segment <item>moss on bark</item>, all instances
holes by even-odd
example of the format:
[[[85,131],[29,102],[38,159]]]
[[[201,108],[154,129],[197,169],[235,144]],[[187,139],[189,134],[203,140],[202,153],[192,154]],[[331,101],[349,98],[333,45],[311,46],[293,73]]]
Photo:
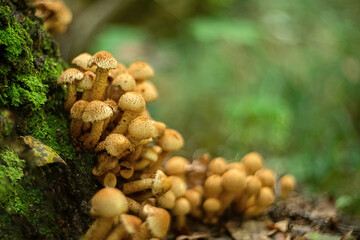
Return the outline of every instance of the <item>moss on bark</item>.
[[[56,84],[56,79],[67,66],[61,58],[57,44],[44,28],[40,19],[35,17],[33,8],[30,3],[24,0],[0,0],[0,109],[9,109],[15,116],[14,122],[4,120],[1,128],[0,167],[0,239],[79,239],[91,220],[87,214],[88,210],[87,202],[96,190],[97,186],[91,174],[94,159],[90,154],[76,153],[75,149],[71,142],[68,131],[69,123],[67,114],[63,112],[64,90]],[[20,158],[9,142],[22,135],[31,135],[51,147],[67,162],[67,166],[60,164],[50,164],[43,167],[29,168],[25,160]],[[9,130],[13,125],[13,131]]]

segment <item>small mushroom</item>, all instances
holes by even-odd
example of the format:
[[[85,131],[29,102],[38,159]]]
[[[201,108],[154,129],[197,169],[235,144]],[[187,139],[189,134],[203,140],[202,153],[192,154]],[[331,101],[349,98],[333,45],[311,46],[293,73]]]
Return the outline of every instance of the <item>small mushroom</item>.
[[[204,187],[204,191],[205,195],[207,198],[214,197],[219,198],[223,191],[222,180],[222,179],[220,175],[215,174],[213,175],[212,175],[205,180]]]
[[[158,92],[155,86],[149,81],[144,81],[137,84],[136,85],[136,89],[135,91],[141,94],[146,102],[151,102],[155,101],[158,97]]]
[[[88,103],[87,101],[79,100],[74,104],[70,110],[70,117],[72,120],[70,124],[70,133],[74,141],[75,140],[80,136],[82,132],[82,127],[83,123],[82,116],[85,110]]]
[[[86,101],[90,101],[91,99],[91,95],[93,84],[94,81],[96,77],[95,74],[90,71],[86,71],[85,73],[84,71],[84,76],[82,80],[78,81],[77,88],[82,89],[83,91],[81,99]]]
[[[208,166],[207,172],[207,176],[212,176],[210,175],[216,174],[220,175],[225,172],[227,168],[227,164],[225,159],[221,157],[218,157],[211,160]]]
[[[174,207],[176,198],[175,195],[171,189],[164,194],[156,198],[157,204],[161,207],[167,209],[172,209]]]
[[[126,92],[131,92],[135,91],[136,87],[136,83],[134,79],[130,74],[127,73],[123,73],[116,76],[109,87],[108,92],[108,97],[115,101],[118,101],[121,96],[122,95]]]
[[[96,73],[96,77],[93,88],[92,95],[92,100],[103,100],[108,82],[107,80],[108,76],[109,70],[117,68],[118,64],[116,60],[109,52],[104,51],[100,51],[91,57],[88,63],[88,67],[95,65],[97,66]]]
[[[185,228],[186,226],[186,215],[190,213],[191,209],[191,205],[189,200],[187,198],[183,197],[176,199],[174,207],[172,209],[172,214],[176,216],[176,227],[179,231]]]
[[[169,175],[173,175],[181,177],[183,179],[185,179],[185,175],[186,171],[189,167],[190,163],[186,158],[178,156],[174,156],[167,160],[164,167],[165,172]]]
[[[92,56],[88,53],[84,53],[80,54],[72,60],[72,64],[74,64],[78,66],[80,70],[84,72],[89,71],[94,73],[96,70],[96,66],[94,66],[90,68],[88,67],[88,63]]]
[[[188,199],[191,205],[191,214],[193,217],[200,218],[202,217],[202,212],[200,208],[200,206],[202,203],[202,194],[199,192],[193,189],[188,189],[185,194],[184,196]]]
[[[129,140],[135,147],[140,145],[141,141],[155,137],[156,131],[153,120],[147,117],[141,116],[139,116],[132,120],[128,128],[128,134],[126,135]]]
[[[82,72],[77,69],[73,68],[69,68],[63,72],[57,80],[58,85],[62,84],[66,84],[68,93],[67,94],[67,98],[64,104],[64,109],[67,111],[71,109],[76,100],[76,80],[81,80],[84,76]]]
[[[272,188],[274,187],[275,182],[276,178],[275,174],[272,170],[268,169],[259,169],[255,174],[260,180],[262,184],[262,186],[266,186]]]
[[[263,166],[263,161],[262,157],[259,153],[255,152],[251,152],[247,154],[241,160],[245,166],[246,170],[248,175],[253,175],[256,171],[260,170]]]
[[[241,212],[245,210],[246,208],[246,204],[249,198],[258,194],[260,190],[262,185],[260,179],[256,176],[251,175],[246,177],[246,187],[244,191],[237,194],[235,198],[235,208],[237,212]]]
[[[295,189],[296,181],[295,177],[289,174],[286,174],[288,175],[284,175],[280,180],[281,195],[280,193],[280,195],[283,200],[287,199],[290,193]]]
[[[204,201],[203,205],[203,209],[205,213],[205,217],[204,215],[203,222],[206,223],[215,224],[218,220],[218,219],[215,215],[221,208],[221,203],[219,199],[215,198],[208,198]]]
[[[133,76],[136,81],[142,81],[153,78],[154,76],[154,71],[152,67],[148,64],[144,62],[138,61],[139,62],[135,62],[129,67],[128,72]]]

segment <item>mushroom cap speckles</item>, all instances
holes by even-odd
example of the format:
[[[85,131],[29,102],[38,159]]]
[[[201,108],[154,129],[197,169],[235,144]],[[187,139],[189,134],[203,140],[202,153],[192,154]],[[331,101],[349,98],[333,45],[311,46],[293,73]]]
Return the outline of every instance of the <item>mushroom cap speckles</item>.
[[[82,100],[80,100],[76,102],[75,103],[70,110],[70,118],[73,119],[82,119],[82,116],[89,102]]]
[[[119,111],[118,106],[115,101],[112,100],[112,99],[108,99],[103,102],[106,103],[113,111],[113,113],[118,113]]]
[[[131,121],[131,123],[129,124],[128,131],[129,135],[137,139],[145,139],[150,138],[155,136],[156,132],[156,130],[153,123],[155,122],[151,119],[147,117],[143,116],[140,116]]]
[[[100,190],[92,197],[91,202],[92,209],[91,210],[91,214],[94,216],[106,217],[109,218],[117,216],[128,211],[128,204],[126,198],[123,193],[119,190],[115,188],[109,187],[107,187]]]
[[[143,211],[147,216],[146,221],[151,232],[155,237],[161,238],[165,237],[169,228],[171,218],[169,213],[165,210],[161,208],[154,207],[148,204],[144,206]]]
[[[124,135],[120,134],[111,134],[107,136],[104,142],[105,148],[105,149],[110,155],[114,156],[118,156],[122,154],[125,150],[131,147],[131,143]]]
[[[127,73],[127,68],[122,64],[118,63],[117,67],[115,69],[111,69],[109,72],[108,76],[113,79],[117,78],[117,76],[123,73]]]
[[[157,99],[158,97],[158,92],[154,84],[149,81],[143,81],[145,82],[138,83],[136,86],[136,92],[140,93],[143,97],[146,102],[151,102]]]
[[[91,57],[88,63],[88,67],[95,65],[100,68],[107,69],[113,69],[117,68],[118,64],[117,60],[108,52],[106,51],[99,51]]]
[[[66,70],[65,70],[60,76],[57,80],[57,84],[64,84],[68,83],[71,84],[76,80],[81,80],[84,76],[84,74],[79,70],[75,68],[70,68]]]
[[[152,67],[148,64],[145,62],[137,61],[139,62],[135,62],[129,67],[128,72],[137,80],[143,80],[150,79],[154,77],[154,71]]]
[[[167,151],[172,152],[177,150],[184,146],[184,140],[181,134],[175,130],[173,129],[166,129],[163,136],[159,139],[159,144],[163,151]]]
[[[172,184],[168,177],[160,170],[157,170],[155,174],[155,176],[152,189],[152,193],[156,196],[162,195],[163,194],[169,190],[171,188]]]
[[[106,119],[112,116],[113,114],[113,112],[111,108],[105,103],[98,100],[93,100],[95,101],[91,101],[87,106],[84,113],[83,114],[82,118],[84,122],[88,122],[101,121]]]
[[[146,103],[142,96],[138,93],[134,92],[127,92],[120,97],[118,104],[119,107],[126,111],[142,112],[145,109]]]
[[[79,82],[78,81],[77,87],[81,89],[88,90],[92,89],[94,80],[95,80],[96,76],[93,72],[89,71],[86,71],[84,74],[83,80],[82,78]]]
[[[116,86],[117,85],[121,87],[125,92],[135,91],[136,87],[136,82],[134,78],[128,73],[124,73],[117,75],[117,77],[113,79],[112,85]]]

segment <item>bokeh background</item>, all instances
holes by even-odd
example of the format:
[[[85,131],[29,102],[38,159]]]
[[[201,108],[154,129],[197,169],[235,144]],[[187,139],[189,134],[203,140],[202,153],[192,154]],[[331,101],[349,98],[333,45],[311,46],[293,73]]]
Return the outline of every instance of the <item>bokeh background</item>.
[[[223,156],[230,161],[238,161],[249,151],[259,151],[264,157],[266,166],[275,170],[278,174],[293,173],[299,181],[301,191],[306,195],[315,197],[325,193],[334,198],[339,209],[360,215],[360,27],[360,2],[356,0],[286,1],[282,0],[262,1],[210,0],[68,0],[64,1],[74,13],[74,19],[66,34],[58,36],[63,57],[70,63],[72,58],[83,52],[95,53],[100,50],[106,50],[112,53],[118,61],[128,65],[135,61],[146,61],[154,67],[157,76],[152,80],[159,90],[160,98],[149,106],[152,117],[181,132],[187,143],[179,154],[191,159],[204,152],[209,152],[214,156]]]

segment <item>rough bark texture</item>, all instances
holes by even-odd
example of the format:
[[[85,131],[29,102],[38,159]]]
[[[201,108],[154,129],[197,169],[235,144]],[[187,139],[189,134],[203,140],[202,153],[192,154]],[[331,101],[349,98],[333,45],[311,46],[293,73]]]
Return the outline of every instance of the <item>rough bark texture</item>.
[[[0,187],[0,239],[78,239],[86,230],[92,221],[88,214],[88,202],[98,187],[91,173],[91,169],[94,164],[94,158],[89,154],[77,153],[69,137],[69,122],[67,113],[63,112],[64,90],[56,84],[56,80],[66,66],[59,54],[58,46],[44,28],[41,20],[35,17],[33,6],[26,0],[0,0],[0,113]],[[32,167],[17,154],[17,141],[16,137],[30,135],[54,149],[65,161],[67,165],[59,163],[48,164],[42,167]],[[9,110],[14,115],[14,119],[5,116],[4,109]]]

